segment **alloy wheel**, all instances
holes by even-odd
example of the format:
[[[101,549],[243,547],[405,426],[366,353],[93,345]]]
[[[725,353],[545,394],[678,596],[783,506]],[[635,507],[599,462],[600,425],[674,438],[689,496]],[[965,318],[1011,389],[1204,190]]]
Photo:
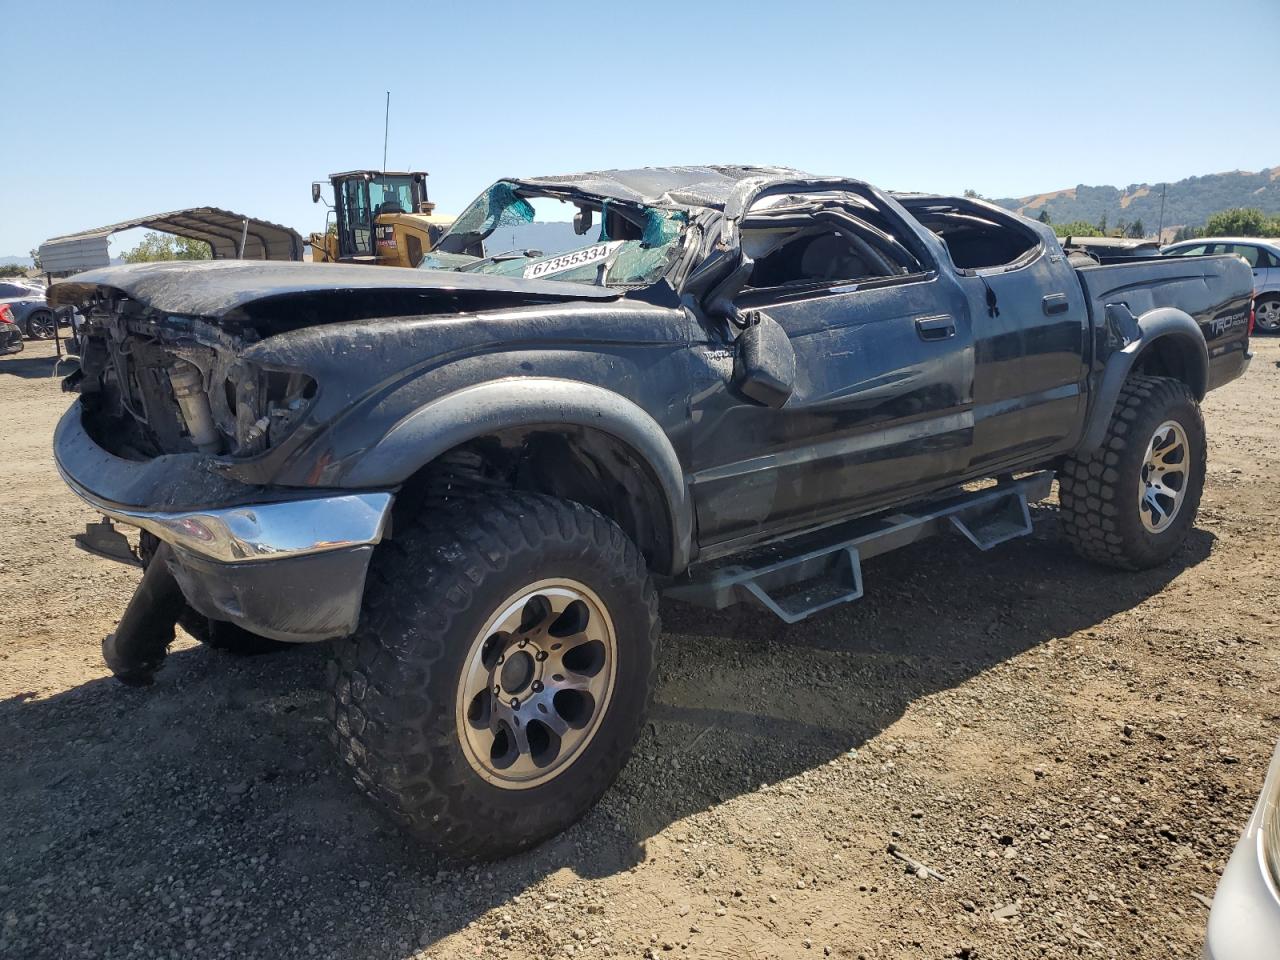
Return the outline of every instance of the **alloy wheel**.
[[[45,312],[41,312],[33,315],[28,321],[28,331],[34,339],[46,340],[54,338],[57,322],[55,316]]]
[[[1190,458],[1189,445],[1185,430],[1177,421],[1169,420],[1159,424],[1148,444],[1138,483],[1138,498],[1139,512],[1145,529],[1152,534],[1161,533],[1175,520],[1184,499],[1188,483]]]
[[[598,730],[612,696],[617,665],[617,645],[614,624],[600,598],[584,584],[570,579],[551,579],[535,583],[512,595],[489,619],[473,641],[464,664],[458,690],[456,719],[460,743],[471,768],[488,782],[506,789],[527,789],[550,781],[581,755]]]
[[[1255,303],[1255,325],[1257,329],[1270,333],[1280,332],[1280,299],[1268,299]]]

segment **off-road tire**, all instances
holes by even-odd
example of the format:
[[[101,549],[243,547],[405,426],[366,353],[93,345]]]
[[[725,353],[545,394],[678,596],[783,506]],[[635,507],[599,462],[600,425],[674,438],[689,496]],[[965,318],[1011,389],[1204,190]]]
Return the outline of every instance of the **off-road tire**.
[[[453,857],[494,860],[530,847],[573,824],[599,799],[623,767],[641,732],[655,683],[659,624],[656,591],[639,551],[614,522],[583,505],[543,495],[512,492],[458,499],[433,505],[378,547],[370,567],[359,628],[352,637],[334,642],[329,670],[331,735],[342,765],[359,788],[422,842]],[[595,735],[553,779],[521,789],[499,787],[479,775],[465,756],[455,711],[470,646],[506,597],[548,577],[571,577],[595,591],[616,628],[616,680]]]
[[[1199,405],[1188,386],[1171,378],[1134,375],[1123,386],[1102,445],[1089,457],[1068,459],[1059,473],[1062,532],[1078,554],[1087,559],[1118,568],[1133,570],[1150,568],[1166,562],[1180,548],[1193,524],[1203,489],[1206,467],[1206,434]],[[1189,445],[1187,483],[1177,514],[1166,528],[1155,534],[1145,528],[1140,514],[1138,493],[1147,447],[1159,425],[1174,420],[1184,431]]]

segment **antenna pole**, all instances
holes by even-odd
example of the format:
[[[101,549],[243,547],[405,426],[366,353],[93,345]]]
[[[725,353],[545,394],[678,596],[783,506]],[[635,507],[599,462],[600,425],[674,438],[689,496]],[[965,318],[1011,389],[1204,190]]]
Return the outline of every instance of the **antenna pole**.
[[[1157,242],[1162,242],[1162,235],[1165,204],[1165,200],[1167,192],[1167,182],[1162,185],[1162,191],[1158,230],[1157,233]]]
[[[390,91],[386,91],[386,108],[384,122],[384,152],[382,170],[385,174],[387,161],[387,150],[389,127],[389,115]]]

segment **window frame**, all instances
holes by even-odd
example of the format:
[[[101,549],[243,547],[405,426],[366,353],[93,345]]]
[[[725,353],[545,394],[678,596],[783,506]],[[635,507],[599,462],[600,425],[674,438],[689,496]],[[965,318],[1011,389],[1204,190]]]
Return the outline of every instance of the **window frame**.
[[[769,304],[779,304],[931,280],[937,276],[938,266],[932,252],[920,241],[913,227],[893,211],[878,203],[876,199],[853,191],[843,190],[862,204],[866,205],[891,228],[891,236],[918,261],[920,269],[909,273],[887,276],[825,280],[801,281],[780,286],[744,287],[733,297],[735,305],[753,310]],[[858,252],[835,220],[809,215],[807,224],[795,228],[795,241],[813,227],[820,226],[844,239],[854,253]],[[840,202],[838,208],[854,218],[867,209],[854,203]],[[816,198],[833,193],[830,189],[816,189],[812,191],[797,191],[794,196]],[[749,210],[740,228],[741,235],[751,232],[751,214]],[[788,241],[772,249],[770,254],[782,249]]]

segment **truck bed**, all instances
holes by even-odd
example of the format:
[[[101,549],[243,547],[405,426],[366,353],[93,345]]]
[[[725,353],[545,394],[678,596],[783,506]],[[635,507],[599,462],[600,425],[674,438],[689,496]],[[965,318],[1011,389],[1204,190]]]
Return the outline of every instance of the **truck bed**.
[[[1247,364],[1252,275],[1245,261],[1233,255],[1203,257],[1146,259],[1106,265],[1080,267],[1076,269],[1098,334],[1109,338],[1112,350],[1137,340],[1138,330],[1132,319],[1162,308],[1190,313],[1204,335],[1209,361],[1207,389],[1213,389],[1243,373]]]

